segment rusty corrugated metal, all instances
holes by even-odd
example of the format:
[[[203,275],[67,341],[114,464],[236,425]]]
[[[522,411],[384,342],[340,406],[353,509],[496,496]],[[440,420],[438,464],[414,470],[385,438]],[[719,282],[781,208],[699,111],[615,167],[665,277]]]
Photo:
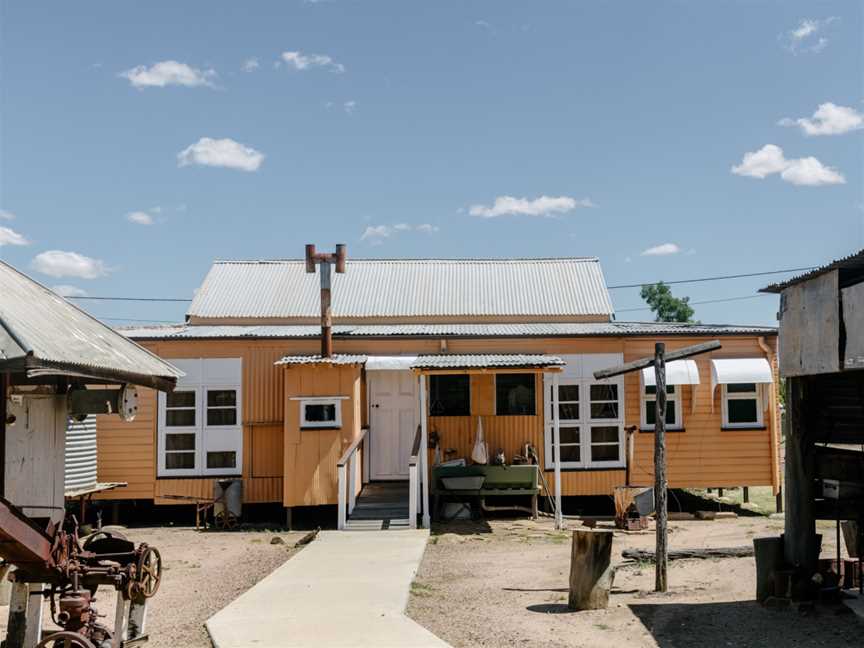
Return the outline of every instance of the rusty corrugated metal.
[[[567,258],[563,259],[441,259],[350,260],[345,274],[336,274],[333,279],[333,315],[338,323],[339,318],[370,318],[487,316],[610,316],[613,310],[600,265],[596,258]],[[304,260],[278,261],[221,261],[214,264],[195,296],[187,315],[194,318],[317,318],[320,310],[317,277],[306,273]]]
[[[95,378],[159,387],[163,389],[171,388],[182,372],[100,322],[66,300],[4,262],[0,261],[0,368],[12,371],[83,374]]]

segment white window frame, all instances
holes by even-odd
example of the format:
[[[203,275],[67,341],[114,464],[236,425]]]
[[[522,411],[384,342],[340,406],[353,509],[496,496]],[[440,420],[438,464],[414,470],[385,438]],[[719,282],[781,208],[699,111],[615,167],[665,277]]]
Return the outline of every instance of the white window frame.
[[[755,389],[753,392],[729,392],[726,384],[721,384],[722,414],[722,427],[725,429],[747,429],[760,428],[764,427],[764,418],[762,393],[763,385],[759,383],[734,383],[737,384],[753,384]],[[731,400],[755,400],[756,406],[757,420],[754,422],[734,423],[730,423],[729,419],[728,402]]]
[[[667,423],[666,430],[684,430],[683,422],[682,393],[684,385],[676,384],[678,385],[667,385],[667,402],[675,401],[675,415],[673,424]],[[639,382],[642,390],[640,401],[640,430],[647,431],[651,431],[655,430],[655,424],[647,424],[647,404],[650,402],[656,402],[656,394],[648,394],[647,390],[649,386]],[[668,387],[674,387],[674,391],[671,395],[668,391]]]
[[[345,397],[309,397],[309,398],[299,398],[300,416],[300,429],[336,429],[342,427],[342,401]],[[306,418],[306,406],[311,404],[320,405],[333,405],[335,412],[335,421],[308,421]]]
[[[177,391],[195,391],[195,402],[196,421],[194,426],[173,427],[167,425],[167,398],[164,392],[159,393],[157,408],[157,427],[158,433],[157,456],[157,477],[162,478],[200,476],[241,476],[243,471],[242,365],[241,358],[199,358],[171,360],[187,374],[178,380]],[[166,438],[168,434],[195,434],[195,468],[169,469],[166,465]],[[234,425],[207,425],[207,397],[208,391],[233,390],[236,394],[236,420]],[[234,468],[207,468],[207,455],[211,452],[235,452],[236,464]]]
[[[626,455],[624,425],[625,409],[625,388],[623,376],[600,381],[594,379],[592,373],[596,369],[623,363],[623,354],[585,354],[573,356],[563,356],[568,365],[559,376],[559,386],[572,385],[579,385],[579,412],[580,416],[578,420],[559,420],[559,427],[579,427],[580,462],[561,461],[561,469],[616,469],[625,467]],[[617,386],[618,405],[617,418],[611,419],[596,419],[591,416],[590,386],[610,384]],[[592,439],[591,434],[592,428],[618,427],[618,460],[591,460]],[[554,470],[552,439],[553,432],[552,401],[552,378],[545,374],[543,383],[545,470]],[[613,445],[614,442],[592,444],[595,445]]]

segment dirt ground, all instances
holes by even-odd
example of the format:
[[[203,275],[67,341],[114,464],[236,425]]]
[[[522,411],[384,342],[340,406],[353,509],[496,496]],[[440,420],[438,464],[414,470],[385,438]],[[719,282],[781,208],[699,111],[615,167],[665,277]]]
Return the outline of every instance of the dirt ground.
[[[158,548],[164,560],[164,574],[160,589],[148,605],[146,630],[150,637],[149,648],[210,648],[211,644],[203,625],[208,618],[271,572],[296,552],[292,545],[305,534],[263,531],[197,532],[193,528],[152,527],[123,530],[127,537],[136,542],[145,542]],[[101,587],[94,605],[105,618],[101,622],[112,628],[115,596],[112,589]],[[2,606],[0,610],[0,636],[5,636],[5,628],[8,618],[8,607]],[[274,535],[283,538],[284,544],[270,544]],[[54,628],[47,611],[46,605],[46,629]]]
[[[755,603],[755,569],[754,558],[671,561],[669,571],[670,591],[664,595],[654,594],[654,563],[622,565],[621,550],[627,547],[654,548],[654,530],[633,534],[615,533],[612,560],[619,564],[608,610],[571,612],[566,608],[570,555],[570,534],[555,531],[549,519],[451,523],[434,530],[412,590],[408,615],[454,646],[497,646],[556,647],[575,646],[740,648],[762,646],[861,646],[864,641],[864,623],[844,608],[821,607],[811,616],[802,615],[797,609],[768,610]],[[754,537],[780,534],[784,521],[761,516],[709,521],[670,522],[670,548],[727,547],[751,544]],[[831,556],[835,548],[830,524],[821,529],[824,537],[823,555]]]

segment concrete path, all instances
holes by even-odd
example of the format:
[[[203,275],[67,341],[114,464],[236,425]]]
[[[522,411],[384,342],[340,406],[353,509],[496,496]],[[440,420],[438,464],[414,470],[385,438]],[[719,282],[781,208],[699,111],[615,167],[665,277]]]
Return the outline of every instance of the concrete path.
[[[208,620],[206,627],[216,648],[356,647],[442,648],[449,645],[405,615],[410,586],[421,561],[428,537],[428,530],[389,530],[385,531],[324,531],[309,545],[275,571]]]

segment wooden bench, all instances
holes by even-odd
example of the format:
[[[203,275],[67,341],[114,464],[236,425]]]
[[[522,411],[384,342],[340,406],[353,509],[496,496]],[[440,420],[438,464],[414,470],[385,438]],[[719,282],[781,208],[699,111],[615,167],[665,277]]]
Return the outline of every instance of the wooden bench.
[[[440,507],[444,501],[452,499],[459,500],[479,500],[481,510],[518,510],[528,512],[535,520],[538,515],[538,499],[540,492],[538,465],[513,465],[505,466],[471,465],[469,466],[436,466],[432,467],[431,492],[433,499],[432,515],[438,520]],[[500,496],[527,496],[531,498],[531,507],[516,506],[498,507],[490,507],[486,505],[486,498]],[[443,478],[484,477],[483,485],[478,489],[449,489],[444,486]]]

